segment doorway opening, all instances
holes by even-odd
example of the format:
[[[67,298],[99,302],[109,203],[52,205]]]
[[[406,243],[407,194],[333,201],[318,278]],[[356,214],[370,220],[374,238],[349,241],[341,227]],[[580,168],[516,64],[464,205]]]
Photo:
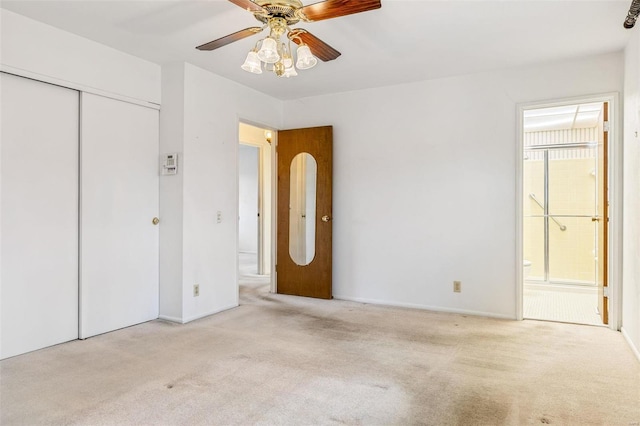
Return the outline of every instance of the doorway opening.
[[[272,168],[273,155],[272,142],[275,138],[275,131],[241,122],[239,126],[238,169],[238,281],[240,296],[249,297],[260,292],[265,293],[271,291],[272,281],[272,204],[273,187],[272,182]]]
[[[524,109],[522,115],[523,147],[522,176],[523,318],[595,325],[608,324],[608,162],[609,102],[598,101],[549,107]]]

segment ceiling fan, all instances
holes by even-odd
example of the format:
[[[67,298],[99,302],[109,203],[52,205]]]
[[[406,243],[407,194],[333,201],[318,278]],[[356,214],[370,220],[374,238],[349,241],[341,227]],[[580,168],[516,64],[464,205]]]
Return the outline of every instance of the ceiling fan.
[[[228,0],[232,3],[252,13],[256,19],[264,24],[262,27],[250,27],[196,47],[196,49],[203,51],[211,51],[259,33],[269,27],[270,35],[258,41],[242,66],[244,70],[260,75],[263,68],[282,77],[289,77],[297,75],[296,69],[309,69],[317,63],[316,57],[326,62],[338,58],[341,53],[306,30],[301,28],[294,29],[290,27],[300,22],[314,22],[381,8],[381,0],[327,0],[305,6],[300,0]],[[297,60],[295,64],[290,44],[292,40],[297,46]],[[280,37],[286,33],[289,44],[281,42]]]

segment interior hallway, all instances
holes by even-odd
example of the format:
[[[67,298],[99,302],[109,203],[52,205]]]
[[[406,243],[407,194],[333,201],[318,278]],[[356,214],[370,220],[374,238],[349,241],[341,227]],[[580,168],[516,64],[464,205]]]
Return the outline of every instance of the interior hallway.
[[[442,424],[632,424],[640,419],[640,365],[621,335],[606,328],[533,321],[514,321],[270,294],[263,278],[242,286],[240,307],[184,325],[157,320],[82,341],[71,342],[1,361],[1,424],[181,424]]]

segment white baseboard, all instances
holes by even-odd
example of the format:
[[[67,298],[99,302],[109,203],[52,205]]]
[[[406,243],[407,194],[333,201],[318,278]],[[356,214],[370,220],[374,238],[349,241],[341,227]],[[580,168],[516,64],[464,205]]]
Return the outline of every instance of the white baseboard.
[[[233,305],[225,306],[225,307],[194,316],[186,318],[186,319],[168,316],[164,315],[160,315],[158,318],[162,320],[184,324],[203,318],[225,311],[231,309],[235,308],[239,306],[237,303]]]
[[[183,323],[187,323],[203,318],[222,312],[231,309],[235,308],[239,306],[238,304],[235,304],[227,306],[218,309],[201,314],[184,319]]]
[[[399,307],[425,310],[439,312],[460,314],[486,317],[512,320],[516,320],[515,316],[487,312],[466,310],[418,304],[372,299],[359,298],[346,296],[334,295],[333,298],[340,300],[377,305]]]
[[[626,341],[637,358],[640,363],[640,351],[635,345],[626,331],[624,327],[621,327],[621,332]]]
[[[165,320],[171,322],[179,323],[183,323],[181,318],[174,317],[170,316],[163,315],[159,315],[158,319]]]

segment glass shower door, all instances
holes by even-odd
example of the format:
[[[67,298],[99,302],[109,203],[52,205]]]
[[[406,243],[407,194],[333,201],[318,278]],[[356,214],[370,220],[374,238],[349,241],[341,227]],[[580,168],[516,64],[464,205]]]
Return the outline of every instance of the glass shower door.
[[[567,149],[549,149],[546,157],[548,210],[547,219],[547,261],[548,267],[547,282],[580,285],[595,285],[596,279],[595,259],[596,253],[596,225],[591,219],[596,215],[597,173],[597,150],[595,146],[584,146]]]
[[[546,283],[582,285],[596,285],[596,268],[597,224],[591,220],[596,214],[597,184],[597,145],[593,143],[582,144],[548,145],[541,147],[532,147],[526,150],[524,165],[524,238],[525,280]]]

